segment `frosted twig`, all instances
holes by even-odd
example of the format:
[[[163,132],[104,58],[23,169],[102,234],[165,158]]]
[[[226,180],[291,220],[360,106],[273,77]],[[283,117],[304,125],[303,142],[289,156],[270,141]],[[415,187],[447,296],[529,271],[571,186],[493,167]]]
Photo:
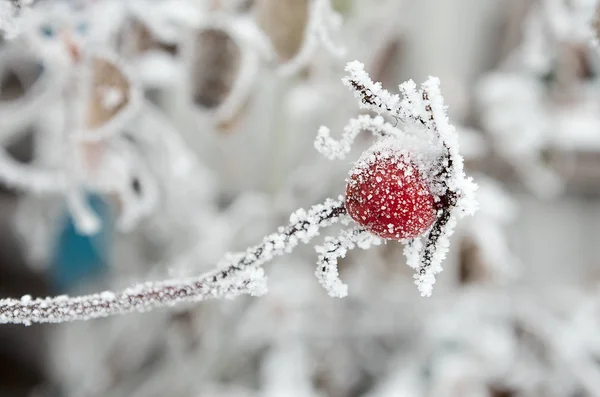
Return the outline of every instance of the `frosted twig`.
[[[277,233],[266,236],[260,244],[249,248],[243,253],[228,256],[218,269],[195,278],[177,279],[139,284],[117,293],[110,292],[76,297],[61,296],[57,297],[32,299],[29,295],[18,299],[0,299],[0,323],[18,323],[28,325],[32,323],[57,323],[76,320],[83,320],[133,312],[145,312],[156,308],[175,305],[186,302],[194,302],[219,298],[233,298],[242,294],[261,295],[266,292],[266,279],[260,266],[275,257],[290,252],[301,242],[306,243],[319,234],[319,229],[330,225],[340,219],[346,212],[341,196],[338,200],[328,199],[323,203],[311,207],[308,211],[301,209],[291,214],[289,225],[279,228]]]
[[[456,186],[451,186],[457,177],[464,177],[462,159],[457,151],[458,144],[455,140],[455,136],[450,134],[455,132],[453,127],[448,124],[439,89],[439,79],[430,79],[424,84],[423,93],[423,99],[426,104],[425,109],[430,116],[426,123],[442,140],[445,153],[443,160],[446,164],[437,176],[443,185],[444,192],[439,198],[438,207],[438,216],[428,235],[422,256],[421,264],[415,277],[415,281],[423,295],[430,295],[432,286],[435,281],[434,275],[442,270],[440,265],[447,253],[449,246],[449,237],[453,234],[456,221],[453,213],[457,207],[460,194]]]
[[[374,136],[381,137],[388,135],[394,135],[398,132],[392,125],[388,123],[380,116],[374,118],[368,115],[361,115],[356,118],[351,119],[344,129],[341,140],[337,141],[331,138],[329,127],[321,126],[314,144],[316,149],[327,158],[331,160],[336,159],[342,159],[350,152],[352,144],[360,132],[364,130],[372,132]]]
[[[348,63],[345,69],[350,75],[343,78],[342,82],[353,91],[355,96],[361,100],[360,104],[361,108],[373,111],[379,114],[386,113],[396,119],[406,123],[414,123],[415,121],[429,128],[435,127],[428,121],[430,120],[425,111],[425,105],[423,101],[422,94],[418,91],[415,83],[411,80],[406,81],[399,86],[402,97],[397,94],[392,94],[388,91],[382,88],[381,82],[373,82],[368,74],[364,69],[364,65],[356,60]],[[439,84],[439,79],[431,76],[424,85],[432,87]]]
[[[387,90],[383,89],[381,83],[374,83],[364,69],[364,65],[358,61],[354,61],[348,63],[345,69],[350,75],[345,77],[341,80],[345,85],[353,91],[355,96],[361,100],[360,104],[361,108],[373,111],[379,114],[386,112],[393,117],[407,116],[405,114],[401,114],[402,108],[400,105],[400,96],[396,94],[390,94]]]
[[[357,246],[363,249],[367,249],[371,246],[380,244],[381,240],[361,227],[357,227],[349,230],[343,230],[337,238],[330,237],[326,237],[324,245],[315,247],[318,254],[319,254],[315,276],[331,297],[343,298],[347,295],[348,286],[340,280],[337,266],[338,260],[345,257],[348,251],[352,250]]]

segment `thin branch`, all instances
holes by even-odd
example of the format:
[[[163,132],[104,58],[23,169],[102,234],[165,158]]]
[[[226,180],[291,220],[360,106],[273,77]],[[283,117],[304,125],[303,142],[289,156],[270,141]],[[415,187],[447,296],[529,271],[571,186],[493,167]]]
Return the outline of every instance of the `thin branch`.
[[[319,234],[319,229],[333,224],[346,213],[342,197],[337,200],[328,199],[322,204],[315,205],[307,211],[301,209],[290,215],[290,223],[284,227],[280,227],[277,233],[266,236],[260,244],[249,248],[243,253],[228,255],[216,270],[195,278],[166,280],[135,285],[119,293],[108,292],[77,297],[61,296],[57,297],[32,299],[29,295],[19,299],[0,299],[0,323],[18,323],[28,325],[34,323],[54,323],[103,317],[134,312],[146,312],[160,307],[219,298],[233,298],[243,294],[258,296],[266,292],[266,281],[263,270],[259,267],[274,257],[290,252],[301,242],[306,243]]]
[[[448,225],[451,219],[452,211],[456,206],[458,199],[459,193],[451,188],[448,183],[448,179],[452,176],[454,168],[454,160],[449,147],[447,143],[442,140],[444,150],[444,154],[441,162],[445,162],[445,167],[441,168],[435,178],[443,184],[444,193],[436,204],[436,208],[439,212],[437,219],[429,232],[423,255],[422,264],[419,270],[419,276],[425,276],[432,264],[436,250],[440,248],[438,243],[441,236],[448,234]],[[423,99],[427,104],[425,108],[430,115],[430,119],[427,122],[435,133],[439,136],[439,132],[436,118],[431,105],[428,92],[424,90],[423,95]]]
[[[357,246],[363,249],[368,249],[373,245],[377,245],[381,244],[381,240],[360,226],[349,230],[344,230],[337,238],[327,237],[324,245],[315,247],[318,254],[319,254],[315,276],[331,297],[343,298],[347,295],[348,286],[340,280],[337,265],[339,260],[345,257],[348,252]]]
[[[330,129],[324,126],[320,126],[314,145],[317,150],[328,159],[332,160],[337,159],[343,159],[350,152],[353,142],[361,131],[368,131],[377,137],[381,137],[393,135],[397,135],[397,131],[395,127],[385,121],[382,117],[378,116],[374,118],[368,115],[360,115],[356,118],[352,118],[345,127],[340,140],[336,140],[331,137]]]

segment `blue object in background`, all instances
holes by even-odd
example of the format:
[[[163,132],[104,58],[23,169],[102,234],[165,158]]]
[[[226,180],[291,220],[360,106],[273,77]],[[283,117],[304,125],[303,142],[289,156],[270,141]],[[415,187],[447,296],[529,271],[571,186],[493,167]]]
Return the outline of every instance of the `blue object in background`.
[[[71,215],[67,213],[65,217],[65,223],[58,232],[57,239],[50,265],[50,278],[58,292],[70,292],[82,284],[91,281],[103,275],[109,264],[110,251],[112,236],[112,227],[111,223],[112,215],[110,205],[98,195],[89,195],[88,199],[91,207],[102,220],[102,228],[97,234],[90,236],[79,235],[75,227]]]

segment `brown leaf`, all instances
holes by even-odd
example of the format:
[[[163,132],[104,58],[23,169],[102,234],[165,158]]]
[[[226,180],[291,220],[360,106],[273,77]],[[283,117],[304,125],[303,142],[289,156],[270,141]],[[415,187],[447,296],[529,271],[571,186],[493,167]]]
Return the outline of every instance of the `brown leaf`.
[[[296,56],[303,44],[305,31],[308,21],[309,16],[310,0],[257,0],[255,6],[258,24],[270,38],[277,52],[281,61],[288,61]]]
[[[192,62],[192,74],[193,100],[199,106],[209,109],[214,109],[223,103],[230,93],[239,73],[241,57],[240,49],[228,33],[218,29],[206,29],[199,32],[195,45],[194,58]]]
[[[86,129],[94,130],[104,125],[126,107],[130,101],[131,87],[130,81],[126,77],[121,69],[114,63],[108,60],[100,58],[94,58],[92,61],[93,85],[90,99],[85,120],[85,125]],[[106,95],[109,95],[108,90],[112,91],[120,96],[112,106],[107,106],[106,99]]]

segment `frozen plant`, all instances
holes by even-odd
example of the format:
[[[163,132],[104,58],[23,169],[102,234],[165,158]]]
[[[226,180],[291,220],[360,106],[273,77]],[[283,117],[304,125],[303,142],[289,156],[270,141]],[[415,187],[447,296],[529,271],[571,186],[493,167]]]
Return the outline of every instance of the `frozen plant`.
[[[364,153],[350,172],[346,193],[346,206],[350,216],[361,226],[350,236],[341,236],[336,247],[323,253],[320,279],[331,295],[345,295],[335,276],[335,260],[362,238],[363,233],[367,231],[381,238],[403,241],[406,245],[405,253],[409,265],[417,270],[415,282],[423,296],[430,296],[436,275],[442,270],[441,263],[445,257],[449,246],[449,236],[453,233],[457,219],[476,210],[476,203],[473,196],[476,186],[463,172],[463,159],[458,152],[458,134],[448,122],[437,78],[430,77],[418,91],[414,82],[409,81],[400,85],[401,96],[392,94],[382,88],[380,83],[374,83],[359,62],[350,62],[345,69],[351,74],[343,80],[361,101],[361,107],[381,114],[376,117],[364,115],[350,121],[345,130],[341,141],[334,141],[326,127],[320,129],[315,145],[328,158],[343,158],[360,131],[367,130],[379,137],[378,141]],[[395,119],[395,125],[385,122],[381,113]]]
[[[326,128],[321,128],[315,146],[329,158],[343,157],[360,130],[367,129],[380,136],[379,140],[363,154],[350,173],[345,198],[330,199],[307,210],[300,209],[292,214],[288,225],[263,238],[261,243],[241,253],[227,254],[216,270],[196,277],[135,285],[119,293],[107,291],[99,294],[77,297],[3,299],[0,303],[0,323],[60,322],[102,317],[215,298],[232,298],[243,294],[260,295],[266,292],[266,281],[262,265],[273,258],[290,252],[301,242],[306,244],[319,235],[319,230],[339,221],[348,225],[353,219],[357,225],[350,232],[345,231],[336,239],[328,239],[324,247],[316,249],[321,253],[316,276],[332,296],[344,296],[347,292],[337,277],[336,261],[355,245],[367,248],[383,239],[405,241],[409,265],[418,270],[415,280],[423,297],[431,295],[436,273],[440,272],[457,219],[476,210],[473,194],[477,186],[464,175],[462,158],[458,152],[458,136],[446,117],[438,79],[430,78],[419,91],[411,80],[399,86],[403,97],[391,94],[372,82],[360,62],[348,63],[346,70],[351,74],[342,80],[361,99],[362,107],[395,117],[397,126],[384,121],[382,117],[361,116],[350,121],[341,143],[331,139]]]

